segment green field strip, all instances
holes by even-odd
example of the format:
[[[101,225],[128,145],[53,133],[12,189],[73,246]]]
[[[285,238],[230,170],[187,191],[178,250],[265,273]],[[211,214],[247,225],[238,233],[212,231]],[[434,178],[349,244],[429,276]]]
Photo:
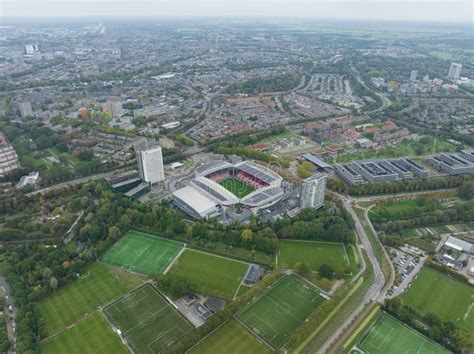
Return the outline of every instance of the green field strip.
[[[163,272],[179,253],[184,246],[182,243],[152,235],[136,231],[130,231],[112,246],[109,250],[102,258],[103,262],[129,270],[138,273],[147,275],[156,272]]]
[[[71,284],[39,302],[38,307],[42,321],[45,327],[45,332],[50,335],[71,324],[83,316],[93,311],[98,307],[107,303],[129,290],[132,285],[121,279],[109,269],[109,266],[100,263],[94,265],[86,272],[86,276],[80,278]]]
[[[142,353],[158,353],[164,351],[168,345],[179,339],[193,328],[189,322],[150,284],[145,284],[105,307],[104,312],[114,327],[119,328],[122,334],[135,352]]]
[[[72,326],[60,332],[46,341],[40,344],[40,348],[43,353],[50,354],[64,353],[77,354],[97,353],[112,354],[124,354],[129,353],[128,349],[124,346],[119,338],[113,331],[99,310],[83,318]]]
[[[299,279],[293,276],[284,276],[271,286],[262,294],[249,304],[237,314],[237,318],[256,335],[272,345],[273,347],[278,348],[282,347],[291,337],[293,331],[309,317],[313,311],[317,309],[324,300],[321,296]]]
[[[368,330],[360,341],[358,347],[368,353],[381,353],[388,354],[411,353],[428,353],[432,354],[443,353],[449,353],[449,351],[398,320],[387,314],[382,314]]]

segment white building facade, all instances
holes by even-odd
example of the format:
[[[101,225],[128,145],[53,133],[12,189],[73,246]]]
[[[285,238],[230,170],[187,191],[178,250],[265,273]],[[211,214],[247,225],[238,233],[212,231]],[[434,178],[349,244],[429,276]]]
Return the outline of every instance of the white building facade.
[[[137,152],[137,157],[139,172],[139,177],[145,182],[152,184],[152,185],[160,182],[164,180],[164,171],[163,162],[162,151],[161,147],[156,147],[146,150],[141,150]]]
[[[300,208],[315,208],[317,209],[324,206],[325,193],[327,180],[327,175],[323,174],[317,174],[304,180],[303,180],[302,184],[300,200]]]
[[[456,63],[452,63],[449,70],[448,77],[450,78],[459,79],[462,67],[462,64]]]

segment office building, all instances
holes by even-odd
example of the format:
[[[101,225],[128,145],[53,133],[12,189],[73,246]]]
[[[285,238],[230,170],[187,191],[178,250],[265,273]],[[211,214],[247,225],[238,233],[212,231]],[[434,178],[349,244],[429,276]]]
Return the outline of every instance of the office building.
[[[458,63],[452,63],[449,70],[448,77],[454,79],[459,79],[462,67],[462,64]]]
[[[411,71],[410,77],[410,81],[416,81],[417,73],[417,72],[418,71],[415,70]]]
[[[0,132],[0,177],[1,177],[16,169],[20,167],[18,156],[16,152],[11,145],[5,135]]]
[[[326,186],[327,176],[324,174],[317,174],[304,180],[303,180],[302,184],[300,202],[300,208],[319,208],[324,205],[324,201]]]
[[[137,152],[137,156],[139,172],[139,176],[143,181],[151,184],[155,184],[164,180],[164,172],[162,152],[161,147],[156,147],[146,150],[141,150]]]

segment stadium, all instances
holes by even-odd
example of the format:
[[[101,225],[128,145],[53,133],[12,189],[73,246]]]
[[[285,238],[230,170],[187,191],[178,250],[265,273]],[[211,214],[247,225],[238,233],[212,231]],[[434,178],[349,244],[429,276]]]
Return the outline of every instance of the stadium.
[[[195,178],[189,182],[187,186],[173,193],[173,197],[175,204],[189,215],[196,218],[208,218],[218,215],[223,208],[232,208],[238,205],[248,208],[255,212],[260,209],[268,207],[280,200],[283,195],[282,185],[282,177],[271,170],[259,164],[249,161],[245,161],[235,164],[220,160],[216,160],[202,165],[195,170]]]

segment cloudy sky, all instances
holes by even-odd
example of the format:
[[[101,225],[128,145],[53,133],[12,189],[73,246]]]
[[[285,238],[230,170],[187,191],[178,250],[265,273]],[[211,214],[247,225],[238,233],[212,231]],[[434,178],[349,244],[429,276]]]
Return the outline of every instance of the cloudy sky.
[[[0,16],[4,18],[15,17],[73,17],[156,16],[226,16],[239,17],[243,16],[262,17],[299,17],[345,19],[364,19],[387,20],[461,22],[474,22],[473,1],[465,0],[308,0],[127,0],[0,0]]]

